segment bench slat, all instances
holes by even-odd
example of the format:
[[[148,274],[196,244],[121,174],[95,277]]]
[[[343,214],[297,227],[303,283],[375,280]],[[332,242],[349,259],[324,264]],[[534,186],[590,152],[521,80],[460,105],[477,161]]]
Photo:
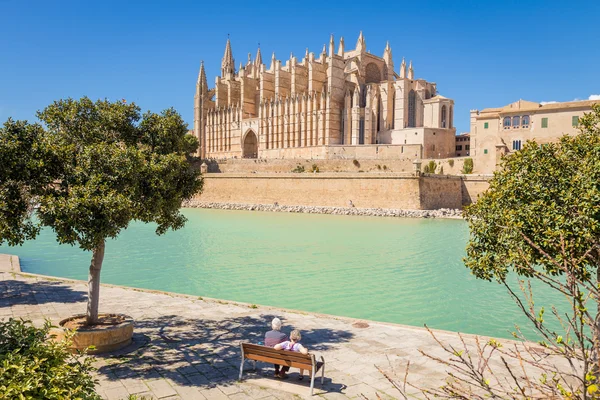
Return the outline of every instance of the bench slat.
[[[286,350],[275,350],[274,348],[265,346],[252,344],[242,343],[243,348],[245,352],[262,351],[266,351],[275,353],[279,353],[286,356],[290,354],[294,356],[306,358],[307,360],[311,359],[310,355],[305,355],[301,353],[297,352],[293,352]]]
[[[273,364],[277,364],[291,367],[304,369],[311,373],[312,370],[312,365],[310,364],[299,363],[294,361],[284,360],[275,359],[260,355],[254,354],[245,355],[247,359],[265,362]]]
[[[300,353],[282,350],[275,350],[271,348],[262,348],[260,349],[244,349],[244,354],[247,355],[255,354],[264,356],[272,358],[283,359],[290,359],[299,362],[308,363],[312,363],[312,359],[310,355],[304,355]]]

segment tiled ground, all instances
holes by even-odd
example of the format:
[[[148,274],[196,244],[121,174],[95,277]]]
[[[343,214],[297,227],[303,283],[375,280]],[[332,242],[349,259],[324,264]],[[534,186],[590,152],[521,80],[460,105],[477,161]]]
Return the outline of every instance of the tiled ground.
[[[135,319],[134,344],[125,352],[97,358],[98,392],[107,399],[122,399],[131,394],[150,398],[187,399],[281,399],[304,397],[308,394],[308,380],[296,381],[297,370],[292,372],[288,381],[271,379],[272,366],[259,363],[257,372],[245,372],[245,380],[237,382],[240,360],[239,342],[260,342],[274,315],[283,319],[285,333],[297,327],[303,334],[303,342],[310,350],[326,360],[325,385],[316,384],[315,396],[331,399],[358,398],[401,398],[400,394],[374,366],[378,366],[402,379],[407,361],[411,361],[410,381],[420,384],[427,383],[438,385],[444,380],[443,367],[419,354],[418,349],[422,349],[434,355],[445,356],[426,331],[416,328],[370,322],[366,328],[353,327],[355,320],[287,311],[264,307],[253,308],[246,305],[109,286],[102,286],[100,312],[125,312]],[[86,283],[4,272],[0,272],[0,318],[21,317],[41,324],[46,317],[55,322],[68,316],[85,312],[87,289]],[[456,343],[456,334],[440,332],[439,336],[442,340]]]

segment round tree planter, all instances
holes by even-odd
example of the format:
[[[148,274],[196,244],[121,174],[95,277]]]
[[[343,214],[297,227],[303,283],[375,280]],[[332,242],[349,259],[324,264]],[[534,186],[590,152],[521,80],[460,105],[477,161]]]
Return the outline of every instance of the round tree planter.
[[[133,327],[133,319],[128,316],[120,314],[99,314],[99,320],[111,320],[115,322],[104,323],[92,327],[82,326],[78,321],[85,321],[85,314],[79,314],[60,321],[58,329],[54,329],[52,334],[56,335],[55,340],[62,340],[65,336],[66,330],[75,325],[76,329],[75,335],[71,338],[72,342],[70,349],[73,353],[91,346],[96,347],[92,350],[88,350],[88,354],[96,354],[109,352],[118,350],[128,345],[132,342]]]

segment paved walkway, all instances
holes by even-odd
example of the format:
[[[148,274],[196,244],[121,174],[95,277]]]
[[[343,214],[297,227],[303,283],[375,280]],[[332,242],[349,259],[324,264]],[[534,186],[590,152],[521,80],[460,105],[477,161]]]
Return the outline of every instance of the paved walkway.
[[[239,342],[244,341],[259,342],[274,316],[280,317],[284,322],[283,330],[287,333],[294,328],[301,329],[305,346],[326,360],[325,383],[322,387],[316,383],[316,395],[329,399],[362,398],[372,399],[401,398],[398,392],[374,366],[396,374],[402,381],[406,361],[411,360],[411,382],[431,382],[439,387],[444,378],[443,367],[419,354],[418,349],[423,349],[434,355],[445,356],[424,329],[372,322],[361,324],[352,319],[331,317],[228,302],[103,285],[100,297],[100,312],[127,313],[135,319],[134,344],[121,353],[97,358],[98,392],[106,399],[123,399],[132,394],[163,399],[284,399],[307,397],[309,381],[297,381],[297,371],[292,370],[288,381],[271,379],[272,366],[259,363],[257,372],[245,371],[245,381],[237,382],[240,360]],[[47,317],[55,323],[69,315],[84,313],[88,287],[82,282],[0,271],[0,318],[21,317],[40,325]],[[456,334],[440,332],[439,339],[456,344]]]

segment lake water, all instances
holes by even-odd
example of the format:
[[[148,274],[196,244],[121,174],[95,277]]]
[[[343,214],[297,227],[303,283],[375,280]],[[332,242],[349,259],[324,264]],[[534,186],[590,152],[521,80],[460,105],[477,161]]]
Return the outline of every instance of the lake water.
[[[154,234],[154,226],[134,223],[115,240],[107,242],[101,282],[315,312],[405,324],[509,338],[513,323],[528,325],[502,285],[475,279],[462,263],[469,227],[461,220],[406,219],[190,209],[184,211],[189,221],[183,229],[159,237]],[[27,272],[86,280],[91,254],[67,245],[58,245],[52,230],[46,229],[36,240],[15,248],[0,247],[0,252],[20,255],[22,269]],[[536,292],[536,304],[550,305],[554,294],[540,287]]]

